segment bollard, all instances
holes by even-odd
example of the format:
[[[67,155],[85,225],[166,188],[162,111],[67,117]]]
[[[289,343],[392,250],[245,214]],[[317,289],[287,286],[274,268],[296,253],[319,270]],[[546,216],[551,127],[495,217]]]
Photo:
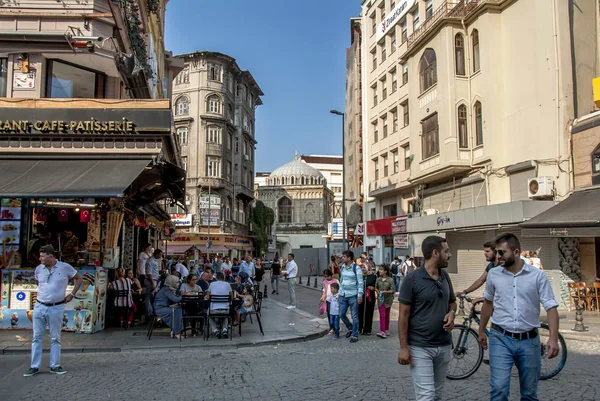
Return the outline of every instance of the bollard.
[[[459,309],[457,315],[460,316],[464,316],[466,315],[465,311],[465,307],[464,302],[465,302],[464,298],[461,297],[459,303]]]
[[[311,275],[309,275],[307,279],[307,281],[306,286],[310,287]]]
[[[318,276],[315,276],[314,288],[318,288],[317,282],[318,280]]]
[[[576,303],[576,314],[575,318],[576,322],[574,327],[571,329],[572,331],[583,332],[587,331],[588,329],[583,323],[583,308],[584,310],[582,303],[584,302],[580,299],[578,299]]]
[[[302,282],[302,276],[299,276],[299,283],[301,286]]]
[[[264,294],[263,298],[268,298],[268,288],[266,284],[265,283],[264,290]]]

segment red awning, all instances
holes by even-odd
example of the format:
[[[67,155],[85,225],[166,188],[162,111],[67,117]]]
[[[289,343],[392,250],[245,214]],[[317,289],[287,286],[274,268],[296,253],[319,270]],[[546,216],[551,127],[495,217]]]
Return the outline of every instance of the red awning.
[[[376,220],[366,221],[366,230],[367,236],[371,236],[392,235],[392,222],[399,218],[404,216],[396,216],[392,217],[386,218]]]

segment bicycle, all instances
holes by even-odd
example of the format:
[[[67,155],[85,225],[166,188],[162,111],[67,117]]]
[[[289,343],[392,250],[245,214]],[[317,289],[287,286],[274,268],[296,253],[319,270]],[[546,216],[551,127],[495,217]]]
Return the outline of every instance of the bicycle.
[[[477,331],[471,327],[473,320],[480,325],[480,320],[478,316],[482,313],[474,308],[480,302],[476,302],[472,307],[468,315],[464,319],[464,324],[455,325],[452,331],[452,360],[446,377],[451,380],[460,380],[468,378],[476,372],[483,361],[484,351],[478,340],[479,336]],[[546,380],[558,375],[565,365],[567,358],[567,349],[565,340],[559,332],[558,336],[559,346],[559,354],[554,358],[548,359],[546,349],[546,343],[549,337],[549,326],[545,323],[541,323],[541,327],[537,330],[540,338],[542,362],[540,380]],[[461,309],[465,300],[468,302],[474,301],[465,295],[460,295]],[[490,334],[487,328],[483,330],[488,338]],[[460,366],[464,366],[463,370]]]

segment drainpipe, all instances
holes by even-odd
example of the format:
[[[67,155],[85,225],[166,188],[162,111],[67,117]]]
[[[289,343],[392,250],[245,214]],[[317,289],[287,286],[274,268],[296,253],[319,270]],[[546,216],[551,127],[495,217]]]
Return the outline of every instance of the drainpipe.
[[[573,0],[569,0],[568,5],[569,24],[570,40],[571,64],[572,72],[573,94],[573,98],[574,118],[578,118],[578,95],[577,74],[576,57],[574,35],[574,7]]]
[[[557,180],[560,176],[560,168],[559,164],[561,157],[561,139],[562,131],[560,121],[561,123],[561,115],[560,117],[561,109],[560,102],[561,90],[560,83],[561,85],[559,65],[559,56],[558,35],[556,19],[557,17],[556,4],[556,0],[552,0],[553,31],[554,41],[555,70],[555,84],[556,120],[556,130],[557,137],[556,141],[557,149],[557,163],[556,167],[557,171]]]

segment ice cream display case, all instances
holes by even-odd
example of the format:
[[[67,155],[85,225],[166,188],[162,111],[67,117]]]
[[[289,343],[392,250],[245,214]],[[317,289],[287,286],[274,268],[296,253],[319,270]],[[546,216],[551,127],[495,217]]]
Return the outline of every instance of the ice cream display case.
[[[77,271],[83,278],[83,284],[71,302],[64,305],[63,326],[63,331],[69,331],[79,333],[93,333],[104,329],[105,323],[106,297],[108,276],[106,268],[88,266]],[[1,271],[1,280],[0,329],[33,329],[32,316],[37,294],[37,284],[34,277],[35,269],[7,269]],[[72,281],[67,287],[65,296],[73,291]]]

